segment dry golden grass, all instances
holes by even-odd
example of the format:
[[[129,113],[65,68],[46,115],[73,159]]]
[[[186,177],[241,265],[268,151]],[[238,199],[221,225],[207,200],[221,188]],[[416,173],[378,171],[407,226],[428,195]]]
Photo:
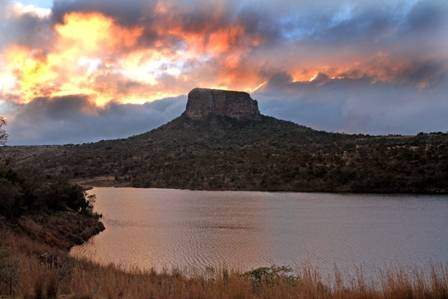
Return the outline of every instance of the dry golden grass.
[[[214,272],[210,270],[202,275],[185,276],[177,272],[157,273],[153,271],[124,271],[115,266],[102,266],[83,260],[67,257],[64,253],[50,250],[44,246],[33,242],[26,238],[8,235],[1,238],[8,244],[8,255],[0,260],[0,295],[13,298],[168,298],[323,298],[355,298],[364,299],[395,298],[399,299],[448,298],[448,266],[434,266],[431,273],[420,270],[406,271],[398,268],[382,272],[374,279],[368,280],[359,272],[355,272],[353,278],[348,279],[335,269],[332,284],[321,278],[319,272],[311,267],[304,267],[297,276],[285,275],[282,268],[268,268],[245,274],[223,270]],[[42,257],[43,250],[48,253]]]

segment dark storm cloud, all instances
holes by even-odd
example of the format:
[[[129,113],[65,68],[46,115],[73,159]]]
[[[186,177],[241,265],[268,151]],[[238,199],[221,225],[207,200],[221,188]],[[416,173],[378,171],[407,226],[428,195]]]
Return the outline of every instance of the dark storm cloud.
[[[329,16],[321,25],[322,29],[310,36],[310,39],[326,43],[343,43],[364,40],[377,39],[389,33],[395,28],[396,24],[392,13],[379,8],[371,9],[357,11],[353,11],[348,15],[346,19],[337,20],[337,17],[333,16]]]
[[[445,72],[442,80],[431,88],[420,88],[410,84],[399,85],[389,82],[377,82],[371,77],[331,79],[323,73],[310,82],[293,82],[291,77],[286,73],[275,74],[268,83],[253,96],[259,100],[260,108],[264,113],[306,125],[323,130],[356,133],[385,134],[413,134],[423,131],[427,132],[436,131],[448,131],[448,124],[445,119],[448,112],[448,81],[447,72]]]
[[[447,19],[448,2],[443,0],[439,0],[435,1],[420,1],[415,4],[410,11],[407,19],[405,24],[409,31],[416,31],[420,32],[429,31],[433,30],[442,26],[447,23]]]
[[[157,1],[145,0],[129,0],[125,1],[119,0],[72,0],[55,0],[52,9],[54,22],[62,22],[64,15],[71,12],[100,12],[113,17],[122,24],[129,25],[134,25],[139,23],[142,21],[147,21],[152,18],[154,5]]]
[[[10,137],[9,144],[13,145],[32,144],[54,144],[79,143],[124,137],[148,131],[168,121],[181,114],[185,107],[185,97],[171,98],[140,105],[111,103],[103,107],[98,107],[90,102],[86,96],[68,96],[57,98],[40,98],[16,108],[18,112],[10,122],[8,129]]]
[[[331,79],[327,74],[321,73],[312,82],[294,82],[289,73],[283,72],[272,76],[265,86],[252,95],[259,103],[262,113],[322,130],[355,133],[384,134],[415,134],[419,132],[448,131],[446,116],[448,112],[448,80],[445,72],[442,80],[431,88],[419,88],[412,84],[403,84],[399,85],[388,82],[376,82],[374,78],[368,77]],[[148,131],[180,115],[185,109],[186,97],[170,98],[140,105],[134,104],[122,104],[113,102],[103,107],[98,107],[85,96],[70,96],[55,98],[40,98],[16,108],[17,112],[9,125],[10,145],[27,144],[53,144],[78,143],[125,137]]]
[[[240,25],[245,29],[245,33],[250,36],[264,36],[267,41],[272,40],[279,35],[278,25],[274,20],[268,10],[259,10],[246,7],[238,8],[237,1],[204,1],[200,0],[186,1],[168,1],[134,0],[128,1],[114,0],[110,1],[94,0],[76,0],[72,1],[62,0],[55,0],[53,7],[53,21],[59,23],[63,22],[64,15],[71,12],[99,12],[111,17],[124,26],[141,26],[145,32],[140,39],[140,46],[151,46],[157,41],[163,40],[172,46],[182,47],[179,40],[172,36],[157,32],[157,28],[181,28],[184,33],[201,33],[205,36],[213,32],[235,25]]]
[[[448,63],[445,61],[424,61],[420,62],[416,62],[410,65],[406,68],[399,72],[396,76],[399,82],[401,82],[419,85],[423,85],[427,87],[436,86],[443,84],[448,81]]]
[[[146,47],[161,45],[174,49],[185,46],[179,37],[160,30],[160,28],[181,29],[183,33],[199,33],[206,39],[209,34],[223,28],[239,24],[245,29],[244,36],[240,36],[239,40],[252,37],[262,37],[262,42],[251,50],[251,54],[263,57],[267,64],[274,65],[280,57],[293,56],[287,60],[319,61],[324,56],[337,56],[339,50],[352,55],[373,55],[379,51],[389,52],[393,55],[423,53],[427,54],[430,48],[440,48],[446,37],[434,36],[439,32],[446,32],[448,9],[448,2],[441,0],[415,1],[396,0],[390,1],[342,1],[338,2],[321,0],[311,2],[307,1],[291,1],[285,0],[278,3],[270,1],[206,1],[202,0],[180,1],[132,0],[128,1],[114,0],[56,0],[52,7],[51,22],[62,23],[64,15],[71,12],[98,12],[108,15],[124,26],[141,26],[145,33],[139,38],[139,46]],[[27,15],[7,25],[5,31],[22,42],[31,42],[41,40],[48,42],[51,36],[47,29],[49,20],[40,20]]]
[[[280,43],[263,49],[262,55],[276,56],[280,62],[283,58],[287,63],[296,60],[300,64],[337,62],[341,64],[356,60],[360,61],[367,60],[379,53],[385,53],[393,58],[395,62],[405,59],[415,60],[427,57],[448,60],[447,46],[448,42],[448,1],[429,0],[425,1],[345,1],[333,2],[329,6],[321,5],[321,10],[306,8],[314,6],[310,4],[304,5],[302,1],[297,2],[296,9],[291,9],[280,18],[276,18],[276,25],[281,36]]]
[[[199,44],[206,43],[211,34],[237,26],[245,30],[235,38],[228,38],[229,48],[203,62],[199,59],[190,59],[185,62],[181,80],[168,74],[161,74],[156,85],[147,85],[106,69],[92,81],[98,91],[113,91],[117,102],[121,96],[143,94],[147,91],[168,90],[185,93],[196,85],[223,83],[230,88],[254,88],[265,79],[265,84],[254,95],[264,113],[324,130],[382,134],[448,130],[446,119],[448,112],[448,1],[442,0],[357,0],[331,1],[327,0],[303,1],[293,0],[273,1],[269,0],[189,1],[113,0],[55,0],[50,17],[42,18],[28,13],[7,18],[4,12],[0,11],[0,45],[15,43],[29,45],[39,50],[52,45],[52,25],[63,22],[65,14],[72,12],[98,12],[111,17],[125,27],[141,27],[144,31],[136,46],[145,49],[158,47],[169,52],[186,46],[190,34],[199,39]],[[99,108],[84,95],[60,98],[41,98],[16,107],[16,114],[10,123],[11,144],[61,143],[90,141],[106,138],[115,138],[146,131],[179,115],[184,110],[185,96],[141,105],[131,105],[114,102]],[[224,64],[227,57],[235,54],[242,59],[229,67]],[[6,0],[0,0],[0,6],[6,6]],[[252,43],[253,39],[259,37],[260,43]],[[313,81],[305,81],[314,76]]]
[[[352,47],[365,49],[366,45],[375,45],[375,49],[384,44],[399,44],[401,40],[422,32],[434,31],[445,26],[447,21],[448,2],[441,0],[415,1],[379,1],[374,3],[370,1],[342,1],[337,3],[330,1],[280,1],[279,3],[270,1],[206,1],[200,0],[180,1],[132,0],[127,1],[115,0],[55,0],[52,8],[51,23],[61,23],[65,14],[72,12],[99,12],[112,17],[124,26],[142,26],[145,33],[140,40],[148,45],[159,39],[167,38],[154,31],[154,26],[178,26],[187,32],[209,32],[237,24],[242,25],[246,30],[246,34],[264,37],[265,46],[276,47],[274,42],[301,42],[298,46],[311,47],[319,42],[330,46],[350,43]],[[43,39],[48,42],[48,28],[50,20],[43,20],[30,15],[26,15],[3,26],[7,35],[16,37],[23,42]],[[161,14],[159,9],[162,4],[167,11]],[[7,1],[1,0],[0,5],[6,6]],[[172,40],[173,45],[177,40]]]
[[[13,44],[34,47],[41,49],[45,49],[51,45],[53,34],[51,27],[51,20],[45,16],[40,16],[30,11],[20,12],[19,6],[16,5],[16,9],[13,10],[14,2],[3,0],[0,3],[0,49],[6,46]]]

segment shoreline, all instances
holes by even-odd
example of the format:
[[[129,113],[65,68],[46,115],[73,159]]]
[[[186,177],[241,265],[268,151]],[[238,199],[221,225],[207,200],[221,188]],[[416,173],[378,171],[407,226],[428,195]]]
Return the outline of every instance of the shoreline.
[[[72,179],[70,183],[77,184],[87,191],[96,188],[124,188],[147,189],[175,190],[184,191],[222,192],[258,192],[281,193],[309,193],[320,194],[318,193],[327,194],[350,195],[394,195],[399,196],[403,195],[422,196],[441,196],[448,195],[448,190],[443,192],[370,192],[359,192],[347,191],[327,190],[317,191],[307,190],[303,191],[293,190],[271,190],[267,189],[263,190],[241,189],[210,188],[194,189],[170,187],[151,186],[147,187],[133,185],[129,182],[119,182],[109,179],[109,177],[99,177],[82,179]]]
[[[68,253],[70,249],[77,245],[81,245],[88,241],[89,239],[105,230],[105,226],[100,220],[100,216],[91,216],[83,215],[70,211],[63,211],[65,212],[48,213],[30,214],[24,215],[13,221],[9,221],[0,217],[0,231],[3,230],[3,234],[11,233],[28,237],[31,240],[44,244],[48,246]]]
[[[338,299],[343,298],[395,299],[420,298],[445,298],[448,293],[448,264],[429,264],[431,271],[423,271],[427,267],[404,268],[399,266],[379,269],[378,275],[371,277],[364,275],[361,268],[355,268],[349,272],[342,272],[337,268],[326,276],[316,268],[306,265],[293,272],[292,268],[274,266],[257,268],[247,272],[242,272],[210,267],[201,272],[193,271],[191,275],[176,269],[161,271],[138,269],[126,269],[119,265],[110,264],[105,265],[83,258],[68,254],[71,246],[84,242],[101,231],[99,217],[81,215],[71,212],[59,212],[54,215],[42,214],[24,216],[13,225],[5,225],[4,219],[0,219],[0,235],[3,241],[0,245],[0,253],[6,252],[6,259],[4,253],[0,255],[0,295],[9,298],[127,298],[131,299],[148,298],[254,298],[301,298],[305,299],[318,298]],[[60,239],[56,243],[50,236]]]
[[[360,270],[356,269],[348,274],[341,272],[336,268],[326,279],[318,269],[311,266],[301,268],[297,273],[291,273],[291,268],[274,266],[258,268],[247,272],[210,268],[205,271],[188,276],[178,270],[156,272],[152,270],[126,270],[116,265],[103,265],[63,253],[56,253],[50,248],[45,255],[36,255],[37,251],[44,249],[48,250],[46,246],[22,237],[10,236],[14,244],[10,249],[8,260],[0,259],[0,264],[4,270],[0,275],[0,295],[9,298],[127,298],[131,299],[162,298],[254,298],[300,298],[304,299],[319,298],[338,299],[342,298],[395,299],[422,298],[445,298],[448,293],[448,265],[433,265],[431,273],[422,272],[422,268],[405,269],[399,267],[388,269],[382,269],[381,273],[373,278],[366,278]],[[1,284],[4,280],[8,284]],[[334,279],[331,283],[328,278]]]

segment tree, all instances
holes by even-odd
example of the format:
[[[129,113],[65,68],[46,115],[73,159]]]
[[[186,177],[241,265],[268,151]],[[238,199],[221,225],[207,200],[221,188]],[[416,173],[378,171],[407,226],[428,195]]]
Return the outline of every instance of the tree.
[[[5,128],[6,124],[6,119],[2,117],[0,117],[0,145],[5,145],[7,141],[8,136]]]

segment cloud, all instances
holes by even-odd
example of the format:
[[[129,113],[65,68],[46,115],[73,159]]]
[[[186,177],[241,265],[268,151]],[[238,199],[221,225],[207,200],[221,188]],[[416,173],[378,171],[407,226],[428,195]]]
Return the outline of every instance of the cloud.
[[[2,0],[0,3],[0,51],[4,48],[10,45],[17,44],[44,49],[47,48],[52,39],[51,23],[49,18],[51,11],[47,9],[43,9],[30,5],[24,5],[17,2],[13,2]]]
[[[19,143],[53,143],[81,141],[83,133],[87,140],[118,137],[144,128],[142,118],[150,119],[149,128],[175,116],[168,111],[155,111],[146,103],[159,99],[183,95],[196,86],[255,91],[265,112],[332,131],[383,133],[395,132],[405,133],[423,130],[444,130],[445,126],[440,117],[440,110],[445,112],[448,52],[448,2],[444,0],[348,0],[338,1],[322,0],[310,1],[230,0],[226,1],[182,0],[55,0],[51,10],[0,0],[0,43],[0,97],[20,112],[11,125]],[[128,128],[117,134],[103,130],[85,134],[97,118],[104,128],[116,109],[137,115],[135,124],[131,117],[122,121]],[[51,130],[56,120],[71,123],[59,133]],[[34,130],[29,119],[39,116],[43,127],[38,131]],[[77,123],[72,118],[86,120]]]
[[[21,5],[18,13],[6,20],[5,31],[12,32],[3,43],[10,46],[3,53],[3,61],[16,61],[13,56],[16,52],[27,58],[0,71],[14,77],[17,81],[14,88],[0,93],[9,98],[22,98],[24,102],[40,96],[54,97],[80,93],[87,94],[101,104],[110,101],[139,102],[186,93],[195,86],[204,86],[252,91],[273,74],[282,71],[290,72],[295,80],[308,79],[320,72],[333,73],[353,71],[370,76],[376,75],[382,79],[381,74],[373,74],[370,61],[380,56],[389,57],[388,63],[396,67],[416,59],[447,59],[446,51],[442,50],[448,38],[433,33],[446,32],[448,6],[441,0],[417,1],[392,0],[373,3],[369,1],[284,1],[275,4],[270,1],[211,1],[201,0],[185,1],[133,0],[126,2],[115,0],[108,1],[92,0],[56,0],[50,12],[46,13]],[[104,88],[104,78],[119,78],[121,86],[141,86],[138,88],[128,88],[126,93]],[[439,49],[437,53],[427,48]]]
[[[328,74],[320,73],[310,81],[294,81],[291,75],[285,72],[273,75],[267,83],[251,96],[258,100],[262,113],[322,130],[352,133],[387,134],[415,134],[422,131],[448,131],[446,116],[448,112],[448,103],[446,93],[448,86],[447,72],[438,71],[441,79],[432,88],[420,87],[413,84],[404,83],[399,85],[394,83],[377,81],[372,76],[331,78]],[[33,144],[54,144],[79,143],[110,139],[121,138],[148,131],[161,125],[180,115],[185,110],[186,96],[165,99],[143,104],[126,104],[112,102],[100,108],[86,96],[78,95],[54,98],[38,98],[26,104],[17,104],[7,109],[11,115],[8,130],[10,134],[10,145]],[[425,68],[435,67],[429,64],[415,67],[417,74],[426,73]]]
[[[39,98],[29,103],[15,107],[16,112],[9,120],[8,131],[10,136],[9,145],[85,143],[105,139],[121,138],[136,134],[145,132],[162,124],[181,114],[185,107],[186,102],[184,97],[171,98],[139,105],[133,104],[122,104],[114,102],[100,108],[93,103],[84,95],[55,98]]]
[[[419,132],[448,131],[448,125],[445,120],[448,112],[448,100],[446,92],[448,88],[448,72],[446,68],[443,73],[439,68],[440,80],[430,88],[419,87],[414,84],[376,81],[375,78],[365,76],[361,77],[351,77],[331,78],[325,74],[320,74],[311,81],[301,82],[294,82],[290,74],[284,73],[275,74],[263,88],[259,89],[253,96],[259,100],[260,109],[263,113],[323,130],[353,133],[386,134],[415,134]],[[415,66],[415,72],[407,74],[406,80],[420,80],[426,76],[426,69],[435,65],[429,64]]]

